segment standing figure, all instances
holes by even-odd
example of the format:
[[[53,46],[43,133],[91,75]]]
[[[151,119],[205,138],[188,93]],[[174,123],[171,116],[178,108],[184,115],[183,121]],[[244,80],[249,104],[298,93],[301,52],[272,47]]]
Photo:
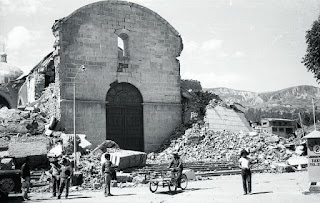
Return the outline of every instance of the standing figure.
[[[22,183],[22,187],[23,199],[25,200],[29,200],[28,194],[30,185],[30,174],[29,157],[27,157],[26,156],[25,161],[21,167],[21,173]]]
[[[113,168],[112,167],[112,162],[110,160],[110,155],[111,154],[107,153],[105,155],[105,162],[102,163],[102,168],[101,173],[104,177],[105,186],[104,189],[104,194],[107,198],[107,196],[112,196],[111,192],[110,194],[110,189],[112,176],[114,173],[115,172]]]
[[[51,173],[53,191],[52,196],[55,197],[57,192],[59,193],[60,183],[60,173],[61,167],[58,162],[58,160],[54,160],[54,161],[51,165],[51,169],[49,171],[50,175]]]
[[[169,167],[169,168],[173,168],[171,170],[171,177],[174,178],[176,173],[177,175],[177,187],[180,187],[181,189],[181,180],[183,168],[183,165],[181,160],[177,152],[174,152],[173,155],[173,159],[170,164]]]
[[[246,150],[242,150],[240,154],[239,165],[239,166],[241,169],[242,182],[243,182],[244,195],[246,195],[249,193],[251,196],[251,176],[252,176],[250,168],[250,159],[246,156],[248,156],[248,152]]]
[[[73,169],[72,168],[70,165],[70,162],[65,158],[63,158],[62,161],[62,163],[60,175],[60,186],[59,190],[58,199],[62,198],[61,197],[61,195],[64,189],[65,186],[66,188],[65,198],[68,198],[69,191],[70,181],[72,174]]]

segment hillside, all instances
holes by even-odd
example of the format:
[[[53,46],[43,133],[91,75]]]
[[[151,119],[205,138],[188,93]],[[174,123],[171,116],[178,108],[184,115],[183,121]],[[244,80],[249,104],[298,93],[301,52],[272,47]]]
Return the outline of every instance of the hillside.
[[[292,87],[276,91],[259,93],[247,91],[235,90],[227,88],[208,88],[204,90],[216,94],[222,99],[227,102],[231,103],[236,102],[244,105],[247,109],[246,115],[249,120],[258,121],[263,117],[276,117],[292,119],[298,119],[298,113],[302,114],[302,119],[304,124],[308,125],[313,122],[312,115],[312,98],[314,98],[318,106],[320,105],[320,88],[317,87],[304,85],[305,86],[300,86]],[[316,112],[317,121],[320,119],[320,112]]]
[[[204,90],[217,94],[224,100],[228,102],[236,102],[241,104],[247,107],[265,107],[270,106],[268,107],[282,106],[287,107],[302,106],[306,105],[307,106],[311,106],[311,98],[320,99],[320,88],[312,86],[308,86],[300,86],[292,87],[284,89],[278,91],[258,93],[254,92],[238,90],[235,90],[227,88],[208,88]]]

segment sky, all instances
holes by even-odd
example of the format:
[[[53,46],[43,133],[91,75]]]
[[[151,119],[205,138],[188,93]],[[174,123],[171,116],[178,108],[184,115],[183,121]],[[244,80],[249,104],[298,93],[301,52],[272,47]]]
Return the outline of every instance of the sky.
[[[320,88],[312,73],[307,71],[301,61],[306,51],[305,33],[320,14],[320,0],[315,0],[130,0],[156,12],[169,22],[182,36],[184,48],[179,59],[182,79],[190,79],[199,80],[204,88],[224,87],[241,90],[260,92],[273,91],[300,85],[312,85]],[[5,50],[8,56],[8,63],[17,66],[27,73],[44,57],[53,50],[54,39],[51,28],[55,20],[68,16],[75,10],[85,5],[95,2],[94,0],[0,0],[0,44],[5,44]]]

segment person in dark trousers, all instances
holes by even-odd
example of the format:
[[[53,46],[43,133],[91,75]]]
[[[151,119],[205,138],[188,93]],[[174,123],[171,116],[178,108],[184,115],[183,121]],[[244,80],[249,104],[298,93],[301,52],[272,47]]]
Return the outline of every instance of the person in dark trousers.
[[[56,193],[58,192],[59,194],[60,182],[60,174],[61,168],[60,164],[59,164],[57,159],[52,162],[54,163],[51,163],[51,167],[49,171],[50,175],[51,173],[53,191],[52,196],[55,197],[56,197]]]
[[[241,173],[243,185],[244,195],[247,195],[249,192],[250,196],[252,194],[251,191],[252,190],[251,183],[251,178],[252,176],[250,168],[251,167],[250,163],[250,159],[246,156],[248,156],[248,152],[246,150],[242,150],[240,154],[239,165],[239,166],[241,169]]]
[[[105,186],[104,189],[104,195],[107,197],[112,195],[110,191],[111,181],[113,175],[115,171],[113,167],[112,166],[112,162],[110,160],[110,154],[108,153],[105,154],[105,159],[106,161],[102,164],[102,168],[101,173],[104,177]]]
[[[23,199],[25,200],[29,200],[28,194],[30,185],[30,167],[29,163],[30,161],[28,156],[27,158],[26,156],[25,161],[21,167],[21,173],[22,183],[22,187]]]
[[[169,168],[173,169],[171,171],[171,177],[174,178],[176,173],[177,177],[177,187],[180,187],[181,189],[181,180],[183,168],[183,165],[181,160],[177,152],[174,152],[173,155],[173,159],[170,164],[169,167]]]
[[[61,195],[64,189],[65,186],[66,188],[65,198],[68,198],[69,191],[70,181],[72,174],[73,169],[72,168],[70,165],[69,161],[65,158],[62,159],[62,164],[60,174],[60,186],[59,190],[58,199],[62,198],[61,197]]]

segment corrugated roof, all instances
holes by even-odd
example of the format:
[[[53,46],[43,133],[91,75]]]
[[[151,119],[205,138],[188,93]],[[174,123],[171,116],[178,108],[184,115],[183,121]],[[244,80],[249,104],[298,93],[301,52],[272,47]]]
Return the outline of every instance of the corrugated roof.
[[[29,73],[28,75],[29,75],[34,72],[37,68],[41,67],[45,67],[49,64],[52,59],[53,61],[53,51],[51,52],[40,61]]]

